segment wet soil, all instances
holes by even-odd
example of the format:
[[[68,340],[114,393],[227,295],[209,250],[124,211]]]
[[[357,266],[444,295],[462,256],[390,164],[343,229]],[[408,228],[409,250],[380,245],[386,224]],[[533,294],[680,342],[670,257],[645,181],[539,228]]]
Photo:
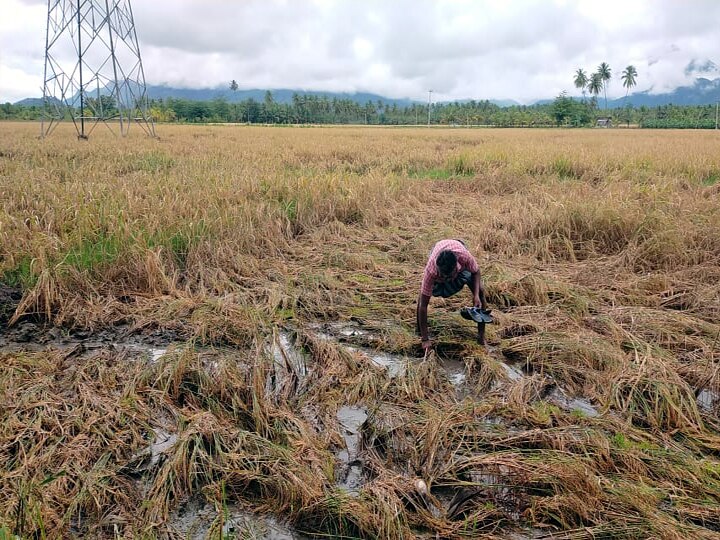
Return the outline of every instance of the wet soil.
[[[24,320],[10,327],[4,325],[0,326],[0,352],[39,351],[55,349],[63,351],[75,349],[78,353],[94,351],[101,349],[115,350],[119,348],[129,352],[148,353],[154,361],[166,351],[169,346],[182,340],[181,336],[172,331],[160,330],[136,329],[130,326],[118,326],[95,332],[58,328]]]
[[[196,496],[181,504],[177,510],[170,515],[168,528],[176,537],[191,540],[202,540],[212,537],[218,537],[228,540],[251,538],[261,540],[301,540],[307,538],[292,530],[289,525],[283,523],[274,517],[254,514],[246,511],[235,505],[229,504],[219,509]]]
[[[164,330],[138,330],[128,326],[121,326],[94,333],[48,327],[25,320],[11,328],[0,327],[0,352],[55,350],[73,350],[80,354],[91,354],[99,350],[121,350],[149,362],[155,361],[169,349],[184,342],[180,335]],[[168,529],[184,538],[204,538],[221,527],[225,538],[301,539],[300,535],[273,517],[255,515],[231,505],[220,510],[197,496],[178,505],[171,516]],[[326,323],[303,329],[320,339],[330,340],[354,354],[364,356],[375,365],[385,369],[389,378],[403,377],[410,364],[426,361],[419,357],[393,354],[381,350],[382,340],[378,333],[357,323]],[[359,496],[366,481],[362,442],[368,415],[365,405],[342,405],[336,413],[337,427],[345,445],[336,452],[337,465],[336,486],[352,496]],[[273,388],[281,389],[290,384],[301,386],[313,368],[312,363],[298,345],[294,330],[278,330],[268,339],[266,350],[274,360]],[[516,513],[511,492],[506,485],[510,480],[499,472],[479,472],[471,481],[474,491],[465,489],[449,491],[444,500],[441,492],[437,495],[443,506],[434,510],[443,513],[462,510],[464,501],[471,497],[482,496],[508,508],[508,516]],[[148,436],[147,446],[134,457],[128,472],[140,482],[171,452],[177,441],[175,427],[168,425],[154,429]],[[463,346],[448,344],[436,352],[435,359],[460,398],[470,395],[473,383],[463,357]],[[587,400],[569,395],[553,381],[548,381],[546,394],[538,397],[568,412],[576,412],[588,417],[598,416],[598,410]],[[506,376],[497,381],[494,391],[506,385],[520,384],[531,375],[517,362],[503,356],[500,350],[491,347],[487,349],[489,357],[501,364]],[[697,400],[711,408],[718,398],[715,394],[703,393]]]
[[[22,292],[20,288],[0,285],[0,329],[4,328],[12,317],[22,297]]]

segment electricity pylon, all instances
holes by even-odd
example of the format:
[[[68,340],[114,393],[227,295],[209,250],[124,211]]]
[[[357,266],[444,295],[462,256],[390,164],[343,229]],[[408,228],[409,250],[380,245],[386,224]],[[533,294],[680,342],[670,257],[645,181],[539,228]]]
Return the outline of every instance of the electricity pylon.
[[[118,127],[121,135],[127,135],[132,123],[139,124],[148,135],[155,136],[154,123],[149,113],[149,105],[144,74],[130,0],[48,0],[43,97],[43,114],[41,122],[41,137],[50,134],[61,120],[71,119],[76,128],[79,138],[86,139],[98,124],[102,123],[115,133]]]

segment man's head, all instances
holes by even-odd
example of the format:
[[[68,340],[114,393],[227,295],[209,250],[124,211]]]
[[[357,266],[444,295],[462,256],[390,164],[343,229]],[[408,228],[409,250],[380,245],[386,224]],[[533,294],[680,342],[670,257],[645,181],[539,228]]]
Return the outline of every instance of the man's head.
[[[456,268],[457,262],[457,258],[454,252],[450,250],[443,250],[438,256],[436,260],[436,265],[442,277],[445,278],[451,277]]]

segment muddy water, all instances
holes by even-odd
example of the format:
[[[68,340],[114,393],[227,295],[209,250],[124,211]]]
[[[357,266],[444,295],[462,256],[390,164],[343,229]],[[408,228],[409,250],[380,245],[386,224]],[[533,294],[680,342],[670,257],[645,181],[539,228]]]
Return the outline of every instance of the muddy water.
[[[342,406],[337,413],[337,419],[345,442],[346,448],[340,451],[337,456],[344,465],[344,470],[340,471],[338,486],[353,494],[358,494],[358,490],[363,485],[362,470],[362,462],[359,458],[361,430],[362,426],[368,418],[367,411],[364,407],[348,406]]]
[[[275,362],[276,368],[288,368],[301,377],[306,376],[308,371],[305,356],[296,347],[294,338],[287,332],[283,331],[278,334],[277,338],[273,340],[271,351]]]
[[[567,396],[563,390],[558,387],[548,396],[548,401],[556,405],[561,409],[567,412],[576,413],[588,417],[597,417],[599,414],[598,410],[587,400],[582,398],[572,398]]]
[[[697,404],[701,411],[707,412],[711,412],[717,404],[720,404],[720,393],[709,389],[702,389],[698,394],[696,400]]]
[[[102,350],[109,350],[126,354],[131,357],[154,363],[167,353],[172,346],[180,341],[175,333],[164,331],[158,331],[141,333],[128,326],[121,326],[93,333],[85,331],[69,331],[54,327],[47,327],[30,322],[22,322],[10,328],[0,328],[0,352],[19,352],[23,351],[36,352],[48,350],[55,350],[81,356]]]
[[[352,353],[364,355],[375,365],[386,369],[390,378],[400,377],[406,374],[409,362],[418,362],[418,358],[392,354],[362,346],[351,344],[357,341],[369,342],[378,341],[370,332],[361,328],[356,323],[341,323],[337,324],[311,325],[317,338],[336,342]],[[458,359],[447,357],[440,357],[439,363],[447,373],[448,380],[455,386],[460,386],[466,383],[467,376],[464,362]]]
[[[45,329],[27,322],[10,332],[0,331],[0,351],[60,349],[77,350],[80,355],[103,349],[126,352],[130,357],[152,363],[179,349],[177,336],[167,334],[151,335],[132,335],[128,329],[120,329],[97,334],[65,333],[55,329]],[[257,516],[232,505],[219,509],[198,497],[181,505],[172,515],[169,527],[181,538],[203,538],[220,527],[227,538],[301,539],[297,533],[271,516]],[[368,418],[366,407],[345,405],[338,410],[336,417],[345,446],[335,454],[339,465],[336,477],[337,486],[352,495],[358,495],[366,480],[361,446],[363,427]],[[386,369],[389,377],[403,377],[411,363],[421,359],[382,352],[368,346],[380,341],[379,336],[356,325],[324,325],[313,328],[316,336],[336,342],[354,354],[362,355],[375,365]],[[277,376],[296,374],[302,381],[310,368],[305,355],[297,347],[293,333],[279,330],[267,344],[267,351],[274,361]],[[173,426],[156,427],[149,435],[147,447],[136,455],[134,471],[141,479],[147,478],[146,472],[160,464],[172,451],[177,441]],[[436,360],[458,391],[468,389],[467,370],[462,359],[442,354]],[[598,412],[587,400],[569,397],[557,387],[546,399],[566,411],[576,411],[588,417],[597,416]],[[479,488],[493,493],[493,498],[503,501],[511,498],[501,476],[480,472],[472,480]],[[501,355],[491,351],[506,372],[506,380],[500,385],[519,380],[526,375],[518,365],[506,363]],[[699,407],[709,411],[718,404],[718,393],[705,389],[697,397]]]
[[[230,504],[220,508],[203,501],[197,496],[188,501],[169,516],[168,528],[176,537],[192,540],[203,540],[210,537],[210,532],[221,530],[223,539],[227,540],[249,538],[261,540],[301,540],[305,538],[272,516],[263,516],[244,511],[236,505]]]
[[[504,369],[507,376],[510,381],[517,381],[521,379],[525,376],[523,372],[516,366],[501,361],[500,364]]]

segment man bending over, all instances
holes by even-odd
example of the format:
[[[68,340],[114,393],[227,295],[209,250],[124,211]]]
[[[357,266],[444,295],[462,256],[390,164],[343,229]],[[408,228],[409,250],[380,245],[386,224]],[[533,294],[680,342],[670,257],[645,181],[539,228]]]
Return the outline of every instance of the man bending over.
[[[420,292],[418,299],[416,315],[417,324],[416,329],[421,337],[423,349],[428,350],[432,345],[428,333],[427,310],[431,296],[449,297],[460,291],[466,284],[473,293],[473,305],[483,310],[487,309],[485,293],[476,259],[470,253],[462,240],[446,239],[437,242],[431,252],[424,270]],[[480,338],[484,346],[484,332]]]

